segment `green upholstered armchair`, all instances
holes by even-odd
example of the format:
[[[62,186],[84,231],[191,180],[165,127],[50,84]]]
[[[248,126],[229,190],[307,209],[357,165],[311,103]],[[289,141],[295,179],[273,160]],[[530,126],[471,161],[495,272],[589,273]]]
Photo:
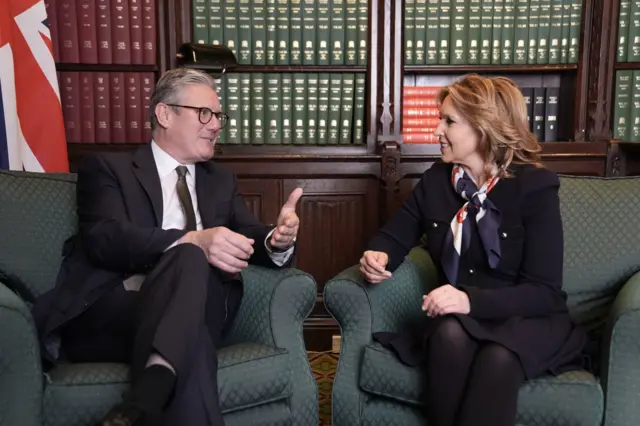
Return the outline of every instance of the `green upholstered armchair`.
[[[63,364],[46,373],[42,371],[35,327],[30,312],[30,300],[53,287],[61,258],[61,250],[64,240],[75,232],[77,224],[75,209],[75,174],[44,174],[0,171],[0,341],[0,426],[76,426],[93,425],[117,401],[128,386],[128,366],[121,364]],[[316,426],[318,422],[318,404],[317,389],[307,358],[302,335],[302,324],[315,302],[316,286],[311,276],[295,269],[274,270],[250,266],[243,274],[245,289],[239,313],[227,340],[225,348],[219,351],[219,392],[226,425],[297,425]]]
[[[564,287],[568,294],[568,302],[574,320],[588,328],[591,334],[599,338],[601,355],[598,378],[586,371],[574,371],[555,377],[543,377],[524,384],[519,393],[517,426],[608,426],[637,425],[640,414],[640,259],[640,178],[593,178],[562,176],[560,194],[565,238]],[[371,332],[399,330],[413,318],[422,315],[420,308],[421,298],[436,281],[436,271],[426,251],[418,246],[409,255],[390,280],[378,285],[369,285],[364,282],[357,266],[350,268],[328,282],[323,293],[326,307],[339,323],[342,333],[342,347],[333,389],[333,426],[388,425],[425,425],[419,411],[420,374],[416,370],[400,363],[389,351],[372,341]]]

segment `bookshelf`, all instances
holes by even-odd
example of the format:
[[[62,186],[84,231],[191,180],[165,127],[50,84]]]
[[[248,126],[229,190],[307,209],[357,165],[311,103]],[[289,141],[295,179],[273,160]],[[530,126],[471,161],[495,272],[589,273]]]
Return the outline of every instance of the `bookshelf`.
[[[578,11],[575,0],[348,0],[138,0],[154,3],[156,60],[152,63],[87,63],[59,60],[57,71],[84,73],[148,73],[156,79],[166,70],[176,66],[176,52],[182,43],[206,38],[210,42],[211,28],[224,36],[224,11],[237,11],[236,32],[228,32],[238,48],[238,66],[225,74],[249,78],[273,75],[299,77],[307,80],[323,74],[345,78],[364,76],[364,97],[352,105],[362,107],[362,138],[355,144],[352,131],[347,143],[309,143],[307,131],[292,143],[258,143],[252,134],[236,143],[217,143],[215,160],[237,172],[239,187],[250,209],[265,223],[273,223],[284,200],[297,185],[306,189],[297,211],[301,218],[300,249],[296,266],[312,274],[318,284],[318,303],[305,327],[310,349],[327,350],[337,329],[322,307],[322,292],[325,281],[358,261],[369,237],[396,211],[426,168],[439,159],[438,144],[406,143],[403,128],[404,87],[411,79],[442,84],[470,72],[509,76],[525,87],[557,87],[559,103],[557,138],[542,143],[544,163],[559,173],[587,175],[618,175],[633,171],[631,156],[640,154],[631,143],[612,140],[612,114],[615,71],[640,69],[640,64],[616,61],[619,0],[583,0]],[[451,50],[447,61],[415,61],[416,54],[407,55],[407,38],[416,39],[416,8],[424,7],[425,56],[428,48],[427,36],[436,30],[428,12],[450,8],[449,37],[461,31],[462,46],[470,46],[473,37],[484,37],[482,30],[495,13],[494,4],[502,5],[497,21],[507,25],[486,35],[501,40],[495,61],[456,59],[456,49]],[[525,30],[525,17],[530,18],[531,4],[543,5],[549,36],[560,37],[557,51],[534,49],[535,61],[518,54],[515,49]],[[93,143],[83,140],[68,143],[72,170],[83,156],[96,151],[132,151],[141,144],[126,140]],[[328,42],[325,62],[320,63],[316,54],[305,61],[305,46],[314,11],[317,31],[321,18],[330,24],[323,36]],[[286,53],[287,60],[279,60],[277,44],[272,50],[273,57],[268,61],[267,38],[303,41],[298,53],[292,54],[293,46]],[[251,39],[250,49],[242,48],[242,37],[256,28],[264,33],[264,61],[255,55],[256,38]],[[63,8],[88,4],[89,0],[46,0],[47,6],[61,17]],[[330,53],[336,39],[357,41],[352,47],[348,42],[333,62]],[[318,6],[342,5],[340,17],[318,11]],[[460,10],[474,10],[466,25],[460,21]],[[264,16],[264,25],[246,19],[257,9],[257,18]],[[243,96],[255,99],[254,91],[245,92]],[[110,0],[131,5],[135,0]],[[222,103],[229,113],[224,92]],[[108,1],[96,0],[96,8]],[[269,96],[266,84],[262,97]],[[80,108],[87,104],[79,97]]]

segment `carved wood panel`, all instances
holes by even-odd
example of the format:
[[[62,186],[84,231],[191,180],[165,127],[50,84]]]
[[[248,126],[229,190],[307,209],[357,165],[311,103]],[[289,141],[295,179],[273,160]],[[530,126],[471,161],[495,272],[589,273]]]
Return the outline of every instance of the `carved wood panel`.
[[[246,204],[249,209],[259,220],[265,224],[275,224],[282,204],[282,200],[281,181],[276,179],[244,179],[240,178],[238,181],[238,191],[242,194]]]
[[[283,193],[287,195],[298,186],[303,187],[305,192],[298,204],[298,213],[301,222],[298,237],[297,258],[296,267],[311,274],[318,284],[318,292],[321,293],[326,282],[335,275],[358,262],[368,241],[378,228],[378,192],[379,184],[376,179],[310,179],[304,180],[292,179],[283,181]]]

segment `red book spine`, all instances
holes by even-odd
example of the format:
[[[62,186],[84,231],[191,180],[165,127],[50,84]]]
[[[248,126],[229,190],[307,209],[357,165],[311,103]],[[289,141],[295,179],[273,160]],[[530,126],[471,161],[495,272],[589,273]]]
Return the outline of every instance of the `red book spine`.
[[[60,40],[59,42],[60,58],[61,62],[68,63],[79,63],[80,59],[78,41],[78,23],[76,11],[76,5],[75,0],[58,0],[58,28]]]
[[[96,137],[96,143],[110,143],[111,141],[110,99],[110,89],[109,91],[110,82],[109,73],[105,72],[97,72],[94,76],[95,117]]]
[[[410,133],[406,134],[403,134],[403,139],[404,143],[411,144],[435,144],[439,143],[438,137],[437,137],[432,133]]]
[[[142,116],[142,97],[140,73],[128,73],[126,76],[126,90],[127,94],[126,107],[127,129],[127,141],[130,143],[141,143],[143,138],[142,125],[143,127]]]
[[[157,44],[156,39],[156,15],[155,0],[143,0],[143,9],[142,13],[143,23],[143,64],[156,65],[156,48]]]
[[[130,19],[130,34],[131,42],[130,46],[131,52],[131,64],[143,64],[143,27],[142,4],[142,0],[129,0],[130,10],[129,9]]]
[[[118,64],[131,64],[130,33],[129,0],[112,0],[112,37],[113,63]]]
[[[58,24],[57,7],[56,0],[45,0],[45,5],[47,16],[48,29],[50,30],[52,49],[54,57],[54,61],[58,62],[60,61],[59,36]]]
[[[94,64],[98,63],[97,35],[96,24],[96,10],[94,0],[76,0],[76,4],[78,23],[79,49],[80,63],[89,63]]]
[[[152,96],[155,84],[154,73],[142,73],[142,108],[143,130],[143,142],[149,142],[152,137],[150,116],[150,112],[151,96]]]
[[[95,113],[94,80],[94,75],[90,72],[81,72],[80,75],[81,101],[81,141],[85,143],[95,143],[96,138],[95,125]]]
[[[112,43],[112,32],[111,9],[110,0],[97,0],[97,15],[96,19],[98,48],[98,59],[100,64],[113,64]]]
[[[61,96],[63,113],[67,143],[77,143],[81,142],[81,122],[80,99],[80,84],[78,72],[61,72]]]
[[[127,138],[126,131],[126,111],[125,107],[126,97],[124,73],[119,72],[115,72],[110,74],[111,79],[110,84],[111,128],[111,137],[113,143],[125,143]]]

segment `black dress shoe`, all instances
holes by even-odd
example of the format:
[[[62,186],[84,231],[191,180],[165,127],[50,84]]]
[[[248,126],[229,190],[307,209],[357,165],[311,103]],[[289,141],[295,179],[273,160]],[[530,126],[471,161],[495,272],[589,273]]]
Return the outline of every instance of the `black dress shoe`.
[[[147,413],[140,407],[129,402],[123,402],[113,407],[103,418],[100,422],[98,426],[156,426],[158,422],[153,422],[150,415]]]

